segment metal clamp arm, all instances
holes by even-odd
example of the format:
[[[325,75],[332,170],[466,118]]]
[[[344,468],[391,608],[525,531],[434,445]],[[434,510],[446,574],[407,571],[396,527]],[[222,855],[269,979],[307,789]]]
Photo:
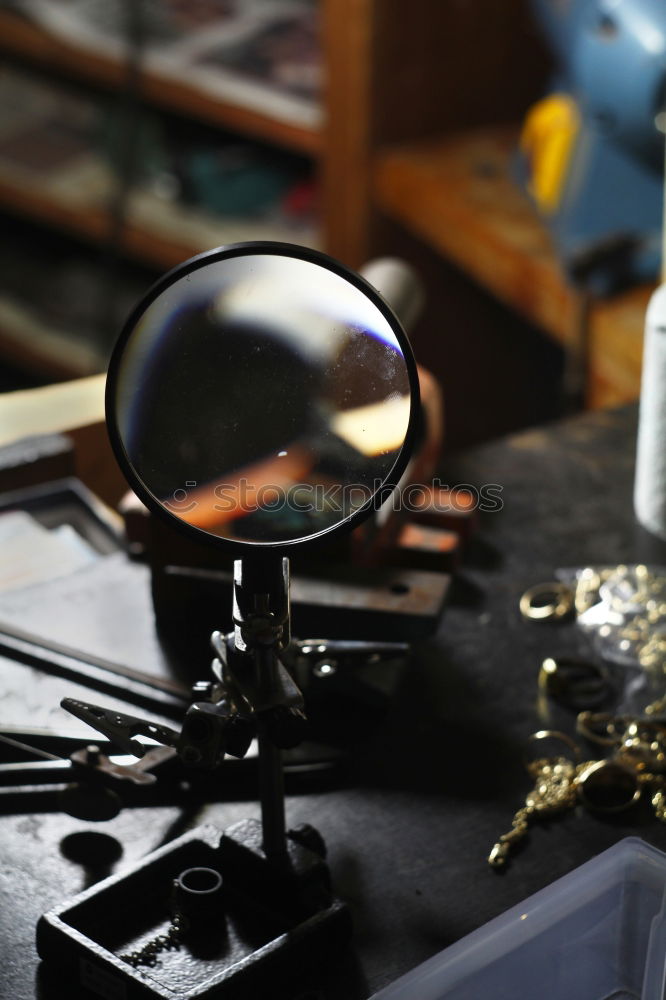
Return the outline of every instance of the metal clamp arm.
[[[106,709],[102,707],[70,698],[66,698],[61,701],[61,707],[103,735],[112,743],[127,754],[142,758],[149,748],[132,737],[140,735],[150,738],[165,746],[177,748],[180,740],[180,734],[169,727],[153,723],[147,720]]]

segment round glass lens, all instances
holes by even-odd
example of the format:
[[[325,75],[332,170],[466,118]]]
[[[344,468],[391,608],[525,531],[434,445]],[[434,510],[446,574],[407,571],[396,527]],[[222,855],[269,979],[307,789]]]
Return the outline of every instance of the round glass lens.
[[[241,543],[277,544],[306,539],[336,527],[369,502],[393,468],[406,439],[413,400],[408,366],[390,320],[364,291],[322,263],[277,253],[246,253],[207,261],[177,278],[150,302],[124,339],[111,390],[108,409],[132,472],[152,498],[178,519],[207,533]]]

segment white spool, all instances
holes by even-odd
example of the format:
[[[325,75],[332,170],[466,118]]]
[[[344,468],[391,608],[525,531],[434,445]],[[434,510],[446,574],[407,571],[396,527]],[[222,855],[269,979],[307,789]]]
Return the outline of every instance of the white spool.
[[[372,260],[363,267],[360,273],[383,297],[391,307],[407,332],[411,330],[421,314],[425,300],[425,293],[423,284],[415,269],[401,259],[384,257]]]
[[[647,310],[644,343],[639,421],[634,490],[634,508],[638,520],[646,529],[666,541],[666,284],[660,286],[652,296]]]

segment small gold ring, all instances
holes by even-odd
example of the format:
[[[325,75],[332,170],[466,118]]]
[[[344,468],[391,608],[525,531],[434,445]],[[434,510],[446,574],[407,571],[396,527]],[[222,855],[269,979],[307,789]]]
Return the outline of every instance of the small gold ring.
[[[538,677],[538,685],[540,693],[554,699],[575,710],[580,711],[601,705],[608,700],[612,689],[607,673],[600,665],[589,661],[564,656],[555,658],[549,657],[543,660]]]
[[[574,609],[574,596],[570,587],[564,583],[556,582],[549,582],[535,585],[527,590],[521,597],[519,607],[524,618],[535,621],[549,621],[560,620],[571,614]]]
[[[615,760],[601,760],[591,764],[583,770],[576,780],[577,791],[581,802],[592,811],[604,813],[614,813],[623,811],[629,808],[639,800],[641,795],[641,786],[637,771]]]
[[[589,741],[598,745],[611,747],[617,745],[621,740],[621,734],[618,730],[617,726],[624,727],[628,719],[603,712],[597,713],[589,711],[583,711],[578,714],[576,724],[576,732]]]

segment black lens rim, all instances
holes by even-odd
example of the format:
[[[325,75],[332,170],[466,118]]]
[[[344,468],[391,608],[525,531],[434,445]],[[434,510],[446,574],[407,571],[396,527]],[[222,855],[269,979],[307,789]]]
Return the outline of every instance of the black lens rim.
[[[377,290],[359,275],[329,255],[317,250],[290,243],[275,241],[250,241],[225,245],[197,255],[176,266],[155,282],[134,308],[123,326],[110,356],[105,389],[105,409],[107,430],[114,455],[129,485],[149,510],[181,532],[200,543],[209,544],[237,557],[265,553],[279,554],[304,545],[315,545],[347,533],[367,519],[375,509],[375,501],[380,493],[386,500],[398,484],[408,464],[419,428],[420,414],[420,394],[417,368],[411,344],[395,313]],[[387,320],[401,348],[407,369],[411,398],[407,430],[403,444],[388,474],[367,502],[341,521],[313,535],[287,541],[269,542],[253,542],[221,537],[187,523],[166,509],[150,491],[133,467],[125,448],[119,428],[115,402],[120,368],[125,349],[140,319],[151,304],[178,280],[203,267],[226,259],[257,254],[293,257],[322,266],[346,280],[366,295]]]

